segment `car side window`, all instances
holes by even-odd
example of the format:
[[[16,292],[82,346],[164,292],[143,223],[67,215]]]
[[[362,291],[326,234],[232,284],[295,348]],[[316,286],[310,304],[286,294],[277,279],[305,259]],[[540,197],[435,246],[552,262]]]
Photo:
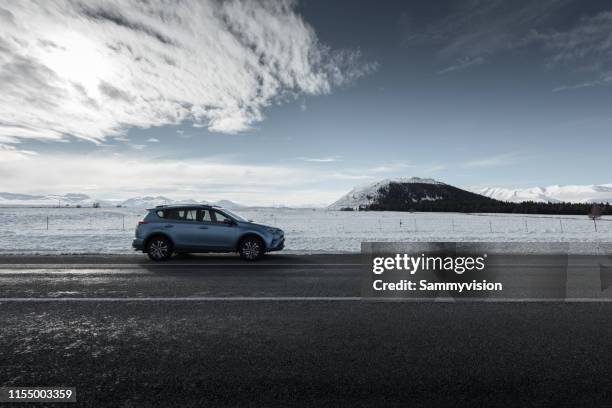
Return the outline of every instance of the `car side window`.
[[[164,218],[172,220],[176,220],[180,219],[179,215],[178,210],[170,209],[172,210],[165,210],[164,213]]]
[[[197,219],[197,210],[193,209],[188,209],[190,210],[184,210],[184,219],[188,221],[196,221]]]
[[[200,221],[205,222],[212,222],[212,218],[210,212],[210,210],[203,209],[202,211],[201,209],[201,217]]]
[[[215,218],[217,223],[222,223],[226,221],[224,220],[231,220],[230,218],[221,213],[217,211],[214,212]]]
[[[164,218],[173,220],[196,221],[197,219],[197,209],[172,209],[164,211]]]

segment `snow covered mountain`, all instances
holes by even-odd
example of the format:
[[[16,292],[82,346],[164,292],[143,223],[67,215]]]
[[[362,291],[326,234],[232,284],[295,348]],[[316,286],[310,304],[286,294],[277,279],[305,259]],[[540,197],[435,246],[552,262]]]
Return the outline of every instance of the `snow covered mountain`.
[[[101,206],[107,207],[113,205],[112,201],[93,198],[85,194],[70,193],[61,195],[56,194],[42,195],[14,194],[14,193],[0,192],[0,206],[50,206],[54,207],[63,206],[71,206],[92,207],[94,203],[98,203]]]
[[[221,200],[214,202],[204,201],[206,200],[199,201],[192,199],[186,199],[176,200],[161,196],[145,196],[143,197],[137,197],[131,198],[120,203],[120,205],[124,207],[141,208],[151,208],[160,205],[185,204],[206,204],[215,205],[229,209],[234,209],[245,208],[245,206],[236,203],[229,200]]]
[[[485,188],[473,191],[479,194],[502,201],[519,202],[527,201],[544,202],[563,202],[582,203],[607,202],[612,203],[612,184],[604,184],[602,185],[568,185],[564,186],[556,185],[545,187],[537,187],[521,189],[495,188]]]
[[[142,196],[134,197],[124,200],[108,200],[93,198],[85,194],[70,193],[61,195],[56,194],[44,195],[34,195],[0,192],[0,207],[14,206],[35,207],[91,207],[96,203],[101,207],[113,207],[117,206],[135,208],[151,208],[158,205],[181,204],[209,204],[218,205],[230,209],[244,208],[244,206],[228,200],[221,200],[217,202],[198,201],[191,199],[174,200],[163,196]]]
[[[182,204],[195,204],[208,203],[206,202],[199,202],[195,200],[189,199],[179,200],[175,200],[162,196],[142,196],[130,198],[120,203],[120,205],[124,207],[143,208],[151,208],[159,205]]]
[[[235,209],[235,210],[244,208],[248,208],[246,206],[233,202],[229,200],[220,200],[213,203],[213,204],[230,210]]]
[[[428,178],[410,177],[412,178],[404,178],[386,179],[356,187],[350,191],[328,207],[329,210],[338,210],[350,208],[355,209],[359,209],[359,207],[367,206],[376,203],[381,197],[381,191],[384,191],[391,183],[404,184],[423,184],[431,186],[432,195],[425,195],[420,199],[431,200],[435,200],[441,198],[434,193],[436,186],[443,186],[447,184]]]

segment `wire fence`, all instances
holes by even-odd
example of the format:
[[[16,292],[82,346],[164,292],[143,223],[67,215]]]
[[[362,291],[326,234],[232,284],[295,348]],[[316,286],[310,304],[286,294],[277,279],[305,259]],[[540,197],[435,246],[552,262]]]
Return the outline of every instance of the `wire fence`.
[[[586,216],[552,216],[485,214],[372,212],[349,212],[303,209],[248,209],[239,212],[246,218],[256,222],[281,228],[285,231],[286,243],[285,249],[291,251],[318,252],[359,252],[362,242],[374,241],[401,242],[424,241],[547,242],[573,241],[590,242],[612,242],[612,220],[608,217],[593,221]],[[147,210],[125,209],[114,210],[96,209],[51,210],[47,209],[0,209],[0,253],[131,253],[135,227],[145,214]]]
[[[281,210],[269,209],[268,211],[256,210],[247,210],[243,211],[246,218],[253,219],[258,222],[279,227],[289,231],[309,231],[341,234],[352,233],[380,232],[421,234],[428,233],[447,233],[453,235],[465,233],[474,234],[530,234],[534,233],[567,234],[594,233],[612,233],[612,219],[604,218],[594,220],[586,217],[527,215],[485,214],[369,212],[341,212],[335,211]],[[27,214],[14,213],[10,216],[0,211],[0,228],[5,230],[56,231],[115,231],[132,233],[147,211],[118,211],[95,211],[64,212],[56,211],[48,214],[43,211]]]

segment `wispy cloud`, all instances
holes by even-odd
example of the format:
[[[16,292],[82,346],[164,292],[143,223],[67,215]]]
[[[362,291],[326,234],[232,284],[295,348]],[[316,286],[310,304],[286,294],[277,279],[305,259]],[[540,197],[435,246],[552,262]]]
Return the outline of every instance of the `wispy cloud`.
[[[612,82],[612,41],[610,34],[612,23],[612,12],[606,11],[589,17],[580,19],[578,23],[565,31],[547,31],[543,32],[535,31],[531,33],[531,41],[541,45],[550,55],[550,67],[569,66],[576,72],[588,79],[574,84],[560,86],[553,89],[553,92],[575,90],[600,86],[609,86]]]
[[[170,9],[163,0],[79,2],[66,0],[47,2],[25,1],[3,3],[0,8],[0,81],[4,85],[0,97],[0,140],[6,143],[25,138],[59,140],[67,135],[98,142],[111,135],[121,135],[131,127],[150,127],[187,121],[214,131],[231,133],[243,131],[264,119],[266,106],[303,96],[325,94],[376,69],[376,64],[364,62],[358,50],[333,50],[321,43],[313,29],[297,12],[294,1],[194,0],[177,3]]]
[[[466,57],[458,59],[455,64],[449,66],[437,72],[437,74],[442,75],[457,71],[460,71],[483,64],[485,61],[484,57],[478,56],[476,57]]]
[[[408,169],[414,169],[418,167],[416,165],[405,161],[396,160],[391,161],[364,169],[364,172],[369,173],[386,173],[404,171]]]
[[[494,59],[498,54],[529,47],[541,57],[537,61],[544,67],[561,67],[567,71],[584,73],[585,79],[574,84],[558,86],[555,92],[610,84],[606,79],[612,72],[612,42],[609,35],[612,22],[612,12],[605,11],[581,17],[576,12],[576,0],[544,0],[540,1],[518,0],[510,2],[503,0],[471,0],[453,3],[451,10],[430,21],[428,25],[421,27],[415,24],[417,20],[405,14],[400,21],[403,28],[404,43],[409,46],[426,44],[435,48],[437,57],[448,65],[437,73],[443,74],[475,66]]]
[[[301,161],[317,163],[329,163],[338,162],[342,160],[342,156],[327,156],[325,157],[297,157],[296,159]]]
[[[525,158],[523,153],[507,153],[505,154],[496,155],[468,161],[463,164],[464,167],[473,168],[488,168],[493,167],[504,166],[514,164]]]
[[[601,79],[596,80],[592,80],[571,85],[563,85],[552,89],[553,92],[557,92],[570,91],[591,88],[601,86],[608,86],[612,85],[612,72]]]
[[[148,137],[147,142],[154,143],[158,143],[160,142],[159,139],[155,138],[149,138]]]
[[[425,176],[434,174],[446,169],[446,166],[435,164],[420,164],[399,160],[393,160],[382,164],[366,168],[361,171],[364,173],[379,176],[382,174],[393,175],[400,175],[404,177],[413,175],[418,176]]]
[[[453,10],[433,19],[427,26],[423,27],[416,26],[410,16],[404,16],[401,20],[405,44],[438,44],[438,56],[444,59],[471,58],[493,54],[497,51],[510,48],[522,40],[529,31],[537,27],[547,26],[556,18],[558,13],[570,0],[544,0],[536,2],[528,0],[518,0],[510,2],[503,0],[470,0],[461,2],[453,3]]]
[[[356,174],[348,172],[334,172],[336,173],[332,173],[328,176],[332,179],[343,180],[349,180],[353,181],[362,180],[370,180],[374,178],[373,176],[364,174]]]

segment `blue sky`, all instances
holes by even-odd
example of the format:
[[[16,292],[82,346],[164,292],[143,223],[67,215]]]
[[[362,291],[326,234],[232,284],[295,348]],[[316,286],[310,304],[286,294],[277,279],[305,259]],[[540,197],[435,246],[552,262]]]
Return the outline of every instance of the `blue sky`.
[[[94,196],[114,198],[151,194],[214,200],[225,199],[248,203],[304,205],[329,203],[357,184],[398,176],[430,177],[465,188],[610,183],[612,51],[612,7],[605,3],[560,0],[530,1],[394,2],[313,0],[298,2],[182,2],[174,11],[156,5],[104,2],[90,9],[69,1],[39,7],[27,1],[1,6],[0,79],[9,84],[0,102],[0,173],[5,181],[2,190],[29,193],[84,192]]]

